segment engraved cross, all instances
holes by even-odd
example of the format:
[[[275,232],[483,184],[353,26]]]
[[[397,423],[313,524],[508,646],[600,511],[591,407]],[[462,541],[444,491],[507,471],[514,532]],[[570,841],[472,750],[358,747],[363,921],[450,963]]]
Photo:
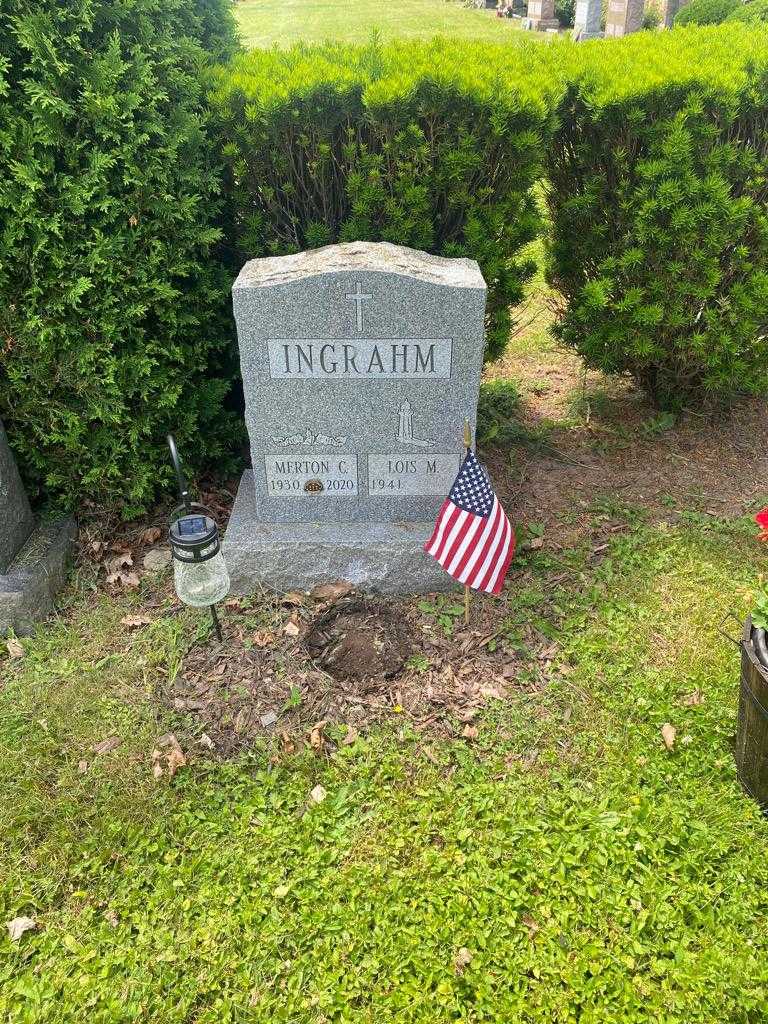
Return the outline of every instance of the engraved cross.
[[[362,301],[373,298],[372,294],[363,294],[361,283],[357,281],[355,293],[347,293],[344,297],[356,303],[357,323],[357,332],[363,332],[363,316]]]

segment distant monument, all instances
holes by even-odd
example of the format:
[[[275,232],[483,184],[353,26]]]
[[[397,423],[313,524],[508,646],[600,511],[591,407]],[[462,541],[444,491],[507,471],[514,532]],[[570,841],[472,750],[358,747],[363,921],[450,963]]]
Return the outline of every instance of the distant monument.
[[[528,0],[527,11],[527,16],[523,21],[524,28],[535,31],[557,31],[560,27],[560,22],[555,16],[555,0]]]
[[[644,7],[643,0],[609,0],[606,18],[605,37],[619,37],[641,30],[643,21]]]
[[[385,243],[341,244],[284,257],[253,260],[245,265],[232,289],[253,468],[243,476],[223,545],[234,591],[249,592],[263,585],[288,590],[344,578],[363,589],[406,593],[444,589],[452,585],[449,576],[422,550],[463,458],[463,420],[468,419],[474,430],[483,356],[486,286],[475,260],[447,259]]]

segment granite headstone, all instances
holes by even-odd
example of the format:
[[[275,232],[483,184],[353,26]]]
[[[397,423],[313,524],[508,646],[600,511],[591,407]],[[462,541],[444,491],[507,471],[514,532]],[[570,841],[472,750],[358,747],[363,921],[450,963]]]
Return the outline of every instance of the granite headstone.
[[[661,0],[660,5],[660,12],[664,28],[672,28],[674,21],[677,14],[689,0]]]
[[[51,612],[56,592],[63,582],[69,555],[76,532],[74,521],[69,519],[49,523],[36,528],[31,508],[1,421],[0,424],[0,636],[11,630],[18,634],[29,633],[37,620]]]
[[[2,422],[0,422],[0,511],[0,573],[4,573],[19,550],[29,537],[34,527],[34,521],[31,507],[22,483]]]
[[[288,256],[249,261],[232,288],[253,467],[243,477],[223,546],[234,590],[245,592],[261,584],[285,590],[343,578],[363,588],[394,592],[417,592],[443,588],[451,582],[422,549],[461,463],[463,422],[468,419],[474,431],[483,353],[486,287],[476,261],[447,259],[384,243],[348,243]]]

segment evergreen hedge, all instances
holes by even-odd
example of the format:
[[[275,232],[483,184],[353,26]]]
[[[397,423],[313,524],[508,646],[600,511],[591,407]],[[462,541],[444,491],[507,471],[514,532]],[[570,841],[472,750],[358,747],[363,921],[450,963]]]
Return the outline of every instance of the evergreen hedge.
[[[144,507],[168,472],[163,435],[172,427],[187,456],[198,450],[183,443],[204,430],[210,456],[226,445],[221,405],[230,380],[217,366],[229,343],[229,322],[225,302],[229,281],[211,257],[219,233],[213,224],[220,187],[219,169],[209,137],[202,79],[208,60],[232,56],[237,42],[228,0],[6,0],[0,16],[0,410],[27,483],[71,504],[83,499],[120,504],[126,516]]]
[[[723,22],[741,5],[739,0],[690,0],[676,15],[674,21],[675,26],[680,27],[688,25],[715,25]]]
[[[663,404],[724,401],[740,393],[759,393],[768,389],[768,217],[768,41],[763,33],[735,25],[631,36],[610,45],[590,43],[567,53],[562,73],[570,83],[560,111],[560,125],[549,152],[551,233],[549,277],[565,295],[566,306],[558,326],[559,336],[591,365],[613,373],[629,373]]]
[[[283,254],[347,240],[388,241],[444,255],[476,258],[489,285],[487,354],[493,358],[502,352],[511,328],[509,308],[522,298],[522,286],[534,268],[519,252],[538,233],[539,217],[530,189],[540,175],[551,131],[558,87],[542,46],[503,47],[442,40],[429,44],[404,42],[382,46],[375,40],[363,49],[338,45],[247,53],[218,73],[212,101],[217,114],[227,168],[228,213],[227,230],[233,267],[255,256]]]
[[[542,229],[531,191],[544,172],[549,179],[549,276],[565,296],[557,333],[593,367],[632,375],[662,402],[721,400],[768,389],[768,221],[768,43],[765,32],[735,25],[638,35],[606,43],[498,46],[459,41],[308,47],[234,55],[236,44],[227,0],[7,0],[0,36],[0,408],[27,481],[72,504],[85,498],[121,505],[125,516],[144,508],[168,476],[163,434],[173,428],[189,460],[203,448],[210,459],[225,452],[236,429],[223,410],[236,363],[228,295],[233,275],[245,259],[356,239],[381,240],[478,260],[489,286],[488,357],[500,355],[509,334],[510,312],[532,270],[523,248]]]
[[[741,3],[728,16],[728,22],[739,21],[752,24],[757,24],[768,22],[768,0],[747,0],[747,2]]]

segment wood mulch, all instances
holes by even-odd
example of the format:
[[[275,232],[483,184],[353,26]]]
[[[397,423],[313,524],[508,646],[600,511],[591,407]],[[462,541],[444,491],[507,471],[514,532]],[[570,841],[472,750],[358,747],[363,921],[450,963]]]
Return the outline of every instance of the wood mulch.
[[[552,644],[531,626],[513,635],[504,626],[504,601],[491,604],[477,601],[469,628],[460,617],[461,605],[449,597],[436,600],[370,598],[334,585],[303,594],[296,592],[281,597],[264,594],[257,600],[228,600],[223,615],[224,643],[195,644],[187,653],[175,678],[161,689],[160,699],[176,712],[184,713],[187,745],[198,743],[225,757],[266,738],[273,737],[286,750],[303,743],[317,749],[331,749],[379,722],[397,723],[422,734],[476,739],[475,719],[488,701],[504,699],[511,688],[533,692],[546,685],[554,652]],[[524,684],[519,677],[522,663],[529,667]]]

